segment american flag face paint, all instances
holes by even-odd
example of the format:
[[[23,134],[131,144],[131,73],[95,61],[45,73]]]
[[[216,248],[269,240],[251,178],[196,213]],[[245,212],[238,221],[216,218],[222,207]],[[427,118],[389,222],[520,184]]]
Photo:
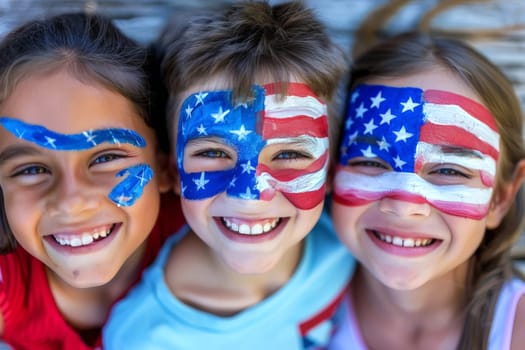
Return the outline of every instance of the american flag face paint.
[[[141,135],[130,129],[114,128],[91,130],[76,134],[61,134],[48,129],[40,125],[28,124],[20,120],[3,116],[0,119],[0,124],[8,131],[18,138],[31,142],[41,147],[58,151],[77,151],[91,149],[102,143],[121,144],[130,144],[136,147],[142,148],[146,146],[146,141]],[[116,176],[125,178],[113,188],[108,196],[117,206],[131,206],[142,194],[145,186],[150,182],[153,177],[153,171],[148,164],[139,164],[119,171]]]
[[[499,150],[499,137],[494,118],[486,108],[477,102],[463,96],[448,92],[407,87],[395,87],[363,84],[356,87],[348,103],[344,136],[341,143],[339,165],[335,180],[335,201],[345,205],[360,205],[388,197],[414,202],[427,202],[441,211],[452,215],[474,219],[481,219],[487,214],[493,189]],[[427,164],[448,164],[479,172],[482,186],[470,186],[462,184],[433,184],[419,175]],[[349,171],[348,165],[358,157],[362,159],[378,159],[389,164],[391,169],[376,175],[359,174]]]
[[[282,100],[278,100],[275,83],[262,86],[254,85],[254,99],[244,104],[232,105],[232,90],[207,91],[190,95],[182,104],[179,124],[177,144],[178,166],[181,182],[182,196],[187,199],[198,200],[212,197],[224,191],[230,196],[242,199],[261,200],[272,200],[275,191],[279,191],[299,209],[311,209],[321,203],[325,194],[325,183],[328,164],[328,129],[326,111],[326,106],[305,84],[291,83],[288,87],[288,95]],[[213,138],[234,149],[237,154],[237,161],[233,168],[215,171],[186,172],[184,168],[184,151],[188,142],[201,138]],[[259,157],[264,148],[271,144],[300,143],[303,151],[314,159],[306,169],[272,169],[271,165],[259,163]]]

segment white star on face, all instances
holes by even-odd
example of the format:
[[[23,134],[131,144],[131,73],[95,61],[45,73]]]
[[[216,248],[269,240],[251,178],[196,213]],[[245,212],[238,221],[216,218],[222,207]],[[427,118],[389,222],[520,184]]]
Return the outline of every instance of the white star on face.
[[[242,170],[242,174],[246,173],[250,174],[252,172],[250,171],[255,171],[255,168],[251,165],[251,161],[249,161],[246,163],[241,164]]]
[[[128,202],[133,198],[131,196],[127,196],[123,194],[121,194],[117,199],[118,204],[117,205],[119,206],[124,204]]]
[[[55,143],[56,139],[46,136],[45,135],[46,143],[46,144],[50,145],[52,148],[56,148],[56,147]]]
[[[362,153],[364,157],[370,158],[374,158],[378,156],[376,154],[372,152],[371,147],[372,146],[368,146],[368,148],[364,150],[361,150]]]
[[[405,102],[401,102],[401,104],[403,107],[402,112],[409,110],[413,112],[414,108],[420,105],[421,104],[413,102],[411,97],[409,97],[409,99]]]
[[[364,107],[364,103],[361,103],[359,107],[355,110],[356,116],[356,118],[361,118],[363,117],[365,112],[369,110],[368,109]]]
[[[371,108],[379,108],[381,103],[386,100],[386,99],[382,97],[382,93],[380,90],[376,96],[371,98],[372,104],[371,103]]]
[[[378,145],[380,149],[380,150],[384,150],[388,151],[390,146],[391,146],[386,140],[384,136],[383,136],[381,141],[378,141]]]
[[[197,129],[197,133],[198,131],[199,135],[207,135],[206,129],[203,125],[202,122],[198,128]]]
[[[224,119],[227,114],[229,114],[230,110],[223,111],[222,107],[223,106],[219,107],[219,111],[216,113],[211,113],[211,117],[213,118],[215,123],[224,122]]]
[[[380,124],[380,125],[385,124],[385,123],[389,125],[391,120],[397,117],[391,113],[391,109],[388,109],[386,113],[380,114],[381,118],[382,118]]]
[[[345,123],[345,127],[347,130],[351,128],[350,127],[354,124],[354,122],[352,118],[348,118]]]
[[[348,145],[350,145],[354,142],[358,135],[358,133],[356,130],[353,134],[349,135],[348,140]]]
[[[199,92],[196,96],[195,94],[195,96],[197,100],[196,105],[200,104],[198,103],[202,104],[204,103],[204,99],[207,97],[208,93]]]
[[[401,169],[402,169],[402,168],[406,163],[406,162],[400,159],[398,155],[395,159],[394,157],[395,167]]]
[[[240,198],[245,199],[256,199],[256,194],[252,194],[250,189],[248,186],[245,193],[240,194]]]
[[[86,142],[89,142],[95,145],[97,144],[94,140],[96,136],[92,134],[92,131],[84,131],[83,134],[85,136],[86,140]]]
[[[25,130],[20,131],[18,128],[15,131],[15,132],[18,138],[23,138],[24,133],[25,135]]]
[[[369,134],[373,134],[373,130],[377,128],[378,126],[374,124],[374,122],[372,118],[368,123],[364,124],[365,128],[364,135]]]
[[[115,137],[113,134],[114,133],[110,130],[109,132],[111,136],[112,140],[112,143],[118,145],[120,145],[120,141],[116,138]]]
[[[236,185],[236,183],[237,177],[233,177],[229,184],[229,187],[235,187]]]
[[[143,176],[144,172],[141,173],[143,174],[139,176],[135,175],[134,177],[138,179],[139,179],[140,183],[141,186],[148,182],[149,180]]]
[[[242,124],[239,130],[230,130],[230,133],[237,135],[238,139],[236,140],[240,141],[247,138],[245,137],[253,131],[249,130],[246,130],[244,126],[244,124]]]
[[[205,172],[201,172],[200,178],[196,179],[192,179],[195,184],[197,187],[196,189],[198,190],[205,189],[205,186],[210,180],[205,179]]]
[[[398,131],[394,131],[394,133],[396,136],[396,142],[401,141],[407,142],[405,141],[412,136],[413,136],[413,134],[407,132],[404,126]]]
[[[359,92],[357,91],[355,91],[351,96],[351,102],[354,103],[355,101],[359,96]]]
[[[187,105],[186,110],[185,108],[186,115],[186,117],[187,119],[191,118],[193,109],[191,106]]]
[[[184,194],[187,188],[187,187],[181,180],[181,194],[184,198]]]

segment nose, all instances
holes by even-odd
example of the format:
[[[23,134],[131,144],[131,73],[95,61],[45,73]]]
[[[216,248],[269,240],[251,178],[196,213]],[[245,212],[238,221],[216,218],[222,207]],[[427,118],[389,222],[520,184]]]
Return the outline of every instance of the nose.
[[[431,212],[431,206],[425,199],[421,198],[412,198],[408,200],[391,197],[385,197],[380,199],[379,208],[381,212],[395,215],[401,217],[419,216],[424,217],[429,216]]]
[[[68,173],[58,177],[56,182],[49,191],[49,200],[47,206],[48,214],[53,216],[66,215],[78,215],[84,213],[88,213],[100,207],[100,189],[97,189],[88,179],[83,177],[78,174]]]

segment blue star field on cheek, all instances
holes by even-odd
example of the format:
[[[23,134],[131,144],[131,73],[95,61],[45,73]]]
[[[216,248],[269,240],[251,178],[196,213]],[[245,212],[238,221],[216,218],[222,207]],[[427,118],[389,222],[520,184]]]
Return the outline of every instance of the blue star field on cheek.
[[[16,119],[7,117],[0,117],[0,124],[8,131],[18,138],[35,144],[41,147],[58,151],[80,151],[90,149],[102,143],[121,144],[130,144],[133,146],[142,148],[146,146],[146,142],[144,138],[133,130],[120,128],[114,128],[91,130],[76,134],[63,134],[52,131],[42,126],[38,125],[28,124]],[[130,206],[142,195],[144,188],[151,180],[153,176],[153,171],[149,165],[145,164],[139,164],[119,171],[116,176],[121,177],[127,175],[127,177],[115,186],[111,191],[109,195],[110,199],[119,206]]]
[[[255,172],[258,162],[259,153],[266,143],[258,130],[259,126],[260,114],[264,109],[264,89],[259,86],[254,86],[254,99],[248,103],[236,105],[232,104],[232,90],[226,90],[203,92],[190,95],[182,104],[177,143],[178,167],[181,180],[182,196],[188,199],[197,200],[211,197],[219,193],[226,191],[228,195],[239,198],[252,199],[258,199],[260,194],[257,189]],[[185,146],[190,140],[203,137],[216,137],[235,149],[238,153],[238,160],[234,168],[221,171],[212,171],[193,173],[186,173],[183,164]]]

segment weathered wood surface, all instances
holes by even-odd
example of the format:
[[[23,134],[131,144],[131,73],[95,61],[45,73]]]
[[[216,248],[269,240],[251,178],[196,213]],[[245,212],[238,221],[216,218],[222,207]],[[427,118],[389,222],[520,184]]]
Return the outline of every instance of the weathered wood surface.
[[[469,42],[502,68],[513,83],[525,107],[525,0],[498,0],[462,1],[458,0],[454,6],[443,11],[432,17],[428,24],[431,30],[448,32]],[[209,6],[213,4],[233,2],[224,0],[137,0],[133,1],[117,0],[0,0],[0,36],[18,24],[35,17],[68,11],[96,11],[114,18],[116,24],[132,37],[143,43],[147,43],[154,39],[171,15]],[[376,9],[389,3],[387,0],[304,0],[308,5],[315,9],[319,16],[325,23],[334,40],[350,54],[355,40],[355,32],[365,18]],[[440,4],[440,0],[415,0],[407,3],[391,17],[384,29],[388,34],[416,28],[420,25],[422,20]],[[516,253],[525,256],[525,235],[516,247]],[[271,3],[283,2],[275,0]]]

